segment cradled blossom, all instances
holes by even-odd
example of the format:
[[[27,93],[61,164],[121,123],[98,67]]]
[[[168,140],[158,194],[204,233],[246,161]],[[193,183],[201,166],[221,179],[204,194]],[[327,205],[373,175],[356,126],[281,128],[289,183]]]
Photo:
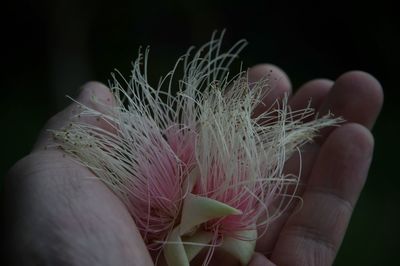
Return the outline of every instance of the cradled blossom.
[[[221,52],[222,35],[216,38],[214,34],[212,40],[195,52],[191,49],[179,59],[172,71],[155,88],[149,84],[147,78],[147,66],[148,50],[134,62],[130,79],[114,75],[111,87],[115,97],[113,105],[105,105],[102,113],[85,106],[79,116],[96,116],[108,125],[106,129],[77,120],[64,130],[54,132],[63,149],[81,163],[88,167],[123,201],[134,220],[149,250],[163,252],[168,265],[186,265],[203,249],[209,249],[203,264],[209,262],[216,247],[224,249],[237,257],[241,263],[247,264],[253,252],[259,229],[274,221],[285,209],[293,196],[299,180],[297,175],[286,175],[283,170],[286,160],[305,143],[312,140],[320,128],[337,124],[338,120],[329,116],[303,121],[314,116],[312,108],[292,112],[288,106],[286,96],[279,104],[279,108],[264,106],[265,112],[256,115],[254,111],[271,89],[268,77],[250,84],[245,71],[233,76],[228,73],[230,65],[245,45],[245,41],[239,41],[228,52]]]

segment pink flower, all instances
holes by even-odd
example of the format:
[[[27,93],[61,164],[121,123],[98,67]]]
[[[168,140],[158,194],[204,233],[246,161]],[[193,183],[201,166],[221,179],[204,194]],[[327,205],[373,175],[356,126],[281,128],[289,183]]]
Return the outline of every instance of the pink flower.
[[[148,51],[144,54],[144,70],[141,70],[142,58],[141,53],[134,64],[130,81],[115,77],[111,86],[117,103],[102,114],[85,106],[81,116],[99,116],[114,128],[112,132],[78,121],[64,131],[56,132],[64,150],[72,155],[81,163],[89,167],[125,204],[133,218],[149,250],[162,250],[169,264],[179,263],[185,265],[204,247],[211,247],[205,262],[209,261],[216,245],[235,255],[243,263],[247,263],[251,256],[257,236],[257,228],[273,221],[285,208],[284,204],[273,210],[270,205],[293,195],[286,195],[288,186],[297,186],[298,177],[284,175],[283,168],[286,160],[304,143],[312,139],[320,128],[339,122],[327,116],[302,124],[302,117],[312,115],[313,110],[307,108],[299,112],[291,112],[284,99],[280,110],[271,110],[254,117],[253,111],[268,91],[268,78],[253,84],[250,88],[246,73],[242,72],[230,80],[227,73],[231,62],[245,45],[245,41],[240,41],[226,53],[220,53],[223,34],[217,38],[213,35],[212,40],[191,56],[191,50],[180,59],[172,71],[154,88],[148,84],[146,74]],[[183,76],[174,82],[180,64],[183,68]],[[261,215],[268,218],[260,222]]]

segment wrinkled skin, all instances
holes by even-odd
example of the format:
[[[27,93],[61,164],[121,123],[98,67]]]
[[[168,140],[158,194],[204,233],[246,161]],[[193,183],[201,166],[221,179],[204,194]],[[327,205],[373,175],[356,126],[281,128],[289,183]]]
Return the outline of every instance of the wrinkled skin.
[[[7,216],[4,221],[6,230],[5,239],[8,257],[12,265],[153,265],[152,260],[131,217],[125,207],[107,187],[93,176],[92,172],[74,161],[57,148],[51,148],[54,143],[47,129],[61,129],[70,123],[72,114],[77,113],[77,104],[73,104],[49,120],[39,137],[31,153],[16,163],[6,176],[4,200]],[[347,122],[341,126],[324,130],[315,142],[306,145],[302,150],[303,167],[299,192],[303,200],[301,208],[297,208],[298,201],[274,223],[257,243],[257,251],[249,265],[331,265],[338,251],[354,207],[365,182],[372,157],[374,141],[370,131],[380,111],[383,101],[382,86],[370,75],[360,71],[352,71],[344,74],[335,81],[323,79],[313,80],[303,85],[290,98],[289,102],[293,110],[304,108],[312,98],[311,106],[321,114],[331,111],[337,116],[342,116]],[[249,70],[249,78],[254,81],[271,72],[274,90],[263,100],[268,107],[286,93],[291,94],[290,81],[282,71],[273,65],[257,65]],[[105,86],[95,81],[85,84],[78,101],[101,111],[101,106],[93,103],[91,96],[95,96],[106,104],[112,104],[112,96]],[[237,265],[227,254],[217,253],[212,264],[219,265]],[[287,162],[287,172],[296,172],[298,165],[298,157]],[[88,119],[87,122],[107,127],[94,119]],[[261,106],[256,112],[263,111]]]

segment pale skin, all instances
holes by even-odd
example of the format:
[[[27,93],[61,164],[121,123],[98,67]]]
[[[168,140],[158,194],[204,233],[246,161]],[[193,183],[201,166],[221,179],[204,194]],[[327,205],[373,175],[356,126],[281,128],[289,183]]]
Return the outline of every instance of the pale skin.
[[[300,194],[303,200],[302,207],[294,206],[272,225],[267,232],[257,243],[257,251],[248,265],[331,265],[339,249],[354,207],[365,182],[372,157],[374,141],[370,131],[380,111],[383,101],[382,89],[377,80],[367,73],[359,71],[346,72],[334,81],[323,79],[312,80],[302,86],[292,96],[290,81],[280,69],[272,65],[257,65],[249,70],[249,78],[254,81],[272,72],[274,89],[264,100],[265,106],[269,106],[286,93],[291,95],[289,102],[293,110],[305,108],[311,98],[311,106],[321,114],[330,111],[337,116],[342,116],[346,121],[342,126],[324,130],[315,142],[306,145],[302,150],[303,169],[301,179]],[[73,104],[49,120],[39,137],[31,153],[15,164],[6,177],[4,203],[7,211],[6,224],[6,238],[10,259],[13,265],[153,265],[152,260],[129,213],[122,203],[102,182],[94,178],[93,173],[85,167],[74,162],[61,150],[50,147],[55,144],[46,129],[60,129],[68,125],[77,111],[77,105]],[[100,111],[101,107],[90,100],[93,95],[105,103],[112,104],[112,96],[106,86],[96,82],[90,82],[84,86],[77,100]],[[217,254],[212,264],[221,265],[236,265],[235,260],[224,254]],[[298,157],[288,161],[287,171],[296,171]],[[102,126],[94,117],[86,121]],[[257,111],[263,111],[261,106]]]

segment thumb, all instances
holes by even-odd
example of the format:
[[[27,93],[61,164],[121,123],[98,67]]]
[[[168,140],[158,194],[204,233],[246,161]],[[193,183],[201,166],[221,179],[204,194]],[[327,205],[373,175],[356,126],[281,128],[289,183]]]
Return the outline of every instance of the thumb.
[[[33,148],[33,152],[45,149],[49,146],[53,146],[55,143],[51,133],[49,130],[59,130],[68,126],[68,124],[74,121],[79,120],[86,123],[96,125],[100,127],[106,127],[104,121],[96,117],[80,117],[79,114],[82,110],[82,105],[102,113],[106,112],[106,108],[114,104],[114,97],[109,88],[101,83],[92,81],[83,85],[79,95],[73,103],[49,119],[39,135],[38,139]]]

